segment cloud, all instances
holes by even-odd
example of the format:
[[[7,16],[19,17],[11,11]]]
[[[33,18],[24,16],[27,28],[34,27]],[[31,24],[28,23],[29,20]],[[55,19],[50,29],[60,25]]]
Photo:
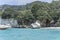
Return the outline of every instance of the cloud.
[[[36,1],[42,1],[47,2],[51,2],[53,0],[0,0],[0,5],[6,4],[15,5],[26,5],[24,4],[30,3]]]
[[[0,5],[6,4],[10,4],[15,5],[13,4],[18,4],[18,1],[16,0],[0,0]]]
[[[36,1],[48,2],[50,2],[48,3],[52,2],[52,0],[18,0],[18,6],[19,4],[23,4],[23,5],[27,3],[30,3]]]

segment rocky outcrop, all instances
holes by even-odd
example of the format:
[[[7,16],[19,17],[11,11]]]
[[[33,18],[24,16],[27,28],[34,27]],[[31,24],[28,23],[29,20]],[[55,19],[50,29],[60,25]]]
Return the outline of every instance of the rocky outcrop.
[[[37,22],[31,24],[32,28],[40,28],[41,26],[41,24],[39,20],[35,21]]]

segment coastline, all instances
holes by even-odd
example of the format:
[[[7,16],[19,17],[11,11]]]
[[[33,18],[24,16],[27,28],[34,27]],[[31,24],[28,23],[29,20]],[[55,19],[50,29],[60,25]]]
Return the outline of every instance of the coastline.
[[[45,27],[43,28],[39,28],[42,29],[60,29],[60,27]]]

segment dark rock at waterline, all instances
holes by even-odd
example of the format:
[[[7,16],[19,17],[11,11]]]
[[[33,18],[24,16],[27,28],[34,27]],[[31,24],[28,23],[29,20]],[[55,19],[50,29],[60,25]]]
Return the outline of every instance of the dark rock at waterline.
[[[0,30],[6,30],[8,28],[0,28]]]

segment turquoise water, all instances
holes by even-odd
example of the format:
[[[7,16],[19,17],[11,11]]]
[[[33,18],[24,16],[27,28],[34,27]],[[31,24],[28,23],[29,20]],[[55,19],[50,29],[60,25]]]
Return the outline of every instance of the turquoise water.
[[[12,29],[2,30],[0,30],[0,40],[60,40],[60,30],[56,30],[44,29],[19,29],[15,28],[17,29],[13,28]]]

